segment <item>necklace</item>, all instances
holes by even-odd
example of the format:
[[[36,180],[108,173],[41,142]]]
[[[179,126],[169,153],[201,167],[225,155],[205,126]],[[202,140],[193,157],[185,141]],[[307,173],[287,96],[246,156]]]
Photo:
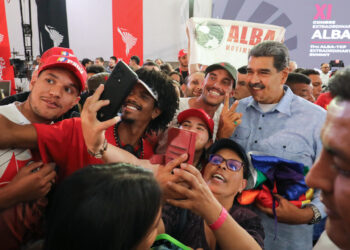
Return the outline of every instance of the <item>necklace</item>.
[[[144,158],[143,142],[141,137],[138,144],[140,145],[137,150],[131,145],[129,144],[123,145],[121,141],[120,140],[118,133],[118,129],[120,122],[118,122],[114,127],[114,136],[116,144],[118,147],[122,148],[136,156],[137,158],[142,159]]]

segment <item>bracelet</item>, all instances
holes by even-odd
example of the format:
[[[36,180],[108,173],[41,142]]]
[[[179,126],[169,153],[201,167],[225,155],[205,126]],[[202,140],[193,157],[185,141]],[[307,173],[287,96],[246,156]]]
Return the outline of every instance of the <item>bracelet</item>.
[[[223,206],[222,209],[218,219],[213,223],[208,226],[214,231],[220,228],[225,221],[227,217],[228,213],[226,209]]]
[[[106,139],[105,137],[102,148],[95,153],[91,151],[88,148],[87,150],[90,155],[96,158],[102,158],[103,154],[107,149],[108,143]]]

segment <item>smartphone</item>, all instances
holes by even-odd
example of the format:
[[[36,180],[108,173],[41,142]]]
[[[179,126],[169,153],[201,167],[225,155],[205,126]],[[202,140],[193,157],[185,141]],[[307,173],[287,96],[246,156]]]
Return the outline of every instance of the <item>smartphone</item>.
[[[126,97],[127,97],[138,80],[138,76],[127,64],[120,60],[116,65],[112,72],[107,80],[104,85],[104,90],[100,97],[100,100],[110,100],[109,105],[101,108],[97,113],[97,119],[101,121],[105,121],[110,119],[116,116],[120,109]]]
[[[186,162],[190,164],[193,164],[194,157],[195,151],[196,133],[191,131],[186,130],[177,128],[170,128],[168,131],[168,143],[165,155],[165,162],[166,164],[170,161],[176,158],[185,153],[189,154],[188,155],[188,159]]]
[[[151,250],[163,250],[167,249],[176,250],[190,250],[193,248],[188,247],[171,236],[167,234],[159,234],[156,238],[151,248]]]

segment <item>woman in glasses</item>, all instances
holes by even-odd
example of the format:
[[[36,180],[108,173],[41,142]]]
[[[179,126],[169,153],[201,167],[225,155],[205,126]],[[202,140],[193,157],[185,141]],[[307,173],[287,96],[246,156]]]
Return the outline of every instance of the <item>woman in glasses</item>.
[[[171,199],[166,201],[172,205],[165,205],[162,216],[163,222],[160,227],[160,232],[164,231],[186,245],[195,249],[199,248],[208,249],[259,249],[263,248],[264,233],[259,217],[249,209],[237,204],[235,198],[238,193],[242,192],[245,187],[249,173],[248,165],[249,163],[245,151],[240,145],[229,139],[221,139],[214,143],[208,150],[208,164],[202,169],[202,174],[193,166],[186,164],[182,164],[180,169],[174,169],[174,174],[183,178],[190,187],[174,183],[169,183],[170,188],[186,197],[186,199],[178,200]],[[186,212],[184,209],[191,210]]]

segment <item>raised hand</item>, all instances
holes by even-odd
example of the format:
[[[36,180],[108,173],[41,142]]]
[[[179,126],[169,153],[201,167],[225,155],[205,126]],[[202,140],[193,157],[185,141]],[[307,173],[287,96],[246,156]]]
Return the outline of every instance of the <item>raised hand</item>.
[[[174,174],[175,169],[182,163],[187,160],[187,154],[184,154],[169,162],[168,164],[164,165],[158,165],[153,167],[154,176],[163,190],[163,195],[164,199],[169,199],[167,198],[176,199],[181,199],[185,197],[180,193],[175,192],[171,189],[169,189],[168,183],[171,182],[178,183],[182,181],[183,181],[181,177]]]
[[[174,169],[174,175],[184,180],[189,186],[184,186],[177,183],[171,182],[168,183],[169,188],[178,193],[181,193],[185,198],[181,200],[167,199],[167,202],[175,206],[183,208],[188,209],[204,218],[204,219],[210,223],[214,222],[217,218],[220,213],[222,206],[212,193],[202,176],[198,169],[191,165],[183,163],[180,169]]]
[[[217,138],[219,139],[224,138],[230,138],[233,133],[238,125],[243,121],[241,119],[243,114],[235,112],[239,102],[237,101],[234,102],[230,108],[229,105],[229,94],[225,95],[224,105],[220,117],[219,126],[217,134]]]
[[[99,100],[100,96],[104,89],[104,85],[101,84],[96,90],[92,96],[88,97],[84,105],[81,115],[81,121],[83,134],[86,146],[92,152],[96,152],[101,149],[105,138],[104,134],[106,129],[118,122],[118,118],[116,117],[106,121],[102,122],[96,119],[97,112],[100,108],[109,104],[109,100]]]

